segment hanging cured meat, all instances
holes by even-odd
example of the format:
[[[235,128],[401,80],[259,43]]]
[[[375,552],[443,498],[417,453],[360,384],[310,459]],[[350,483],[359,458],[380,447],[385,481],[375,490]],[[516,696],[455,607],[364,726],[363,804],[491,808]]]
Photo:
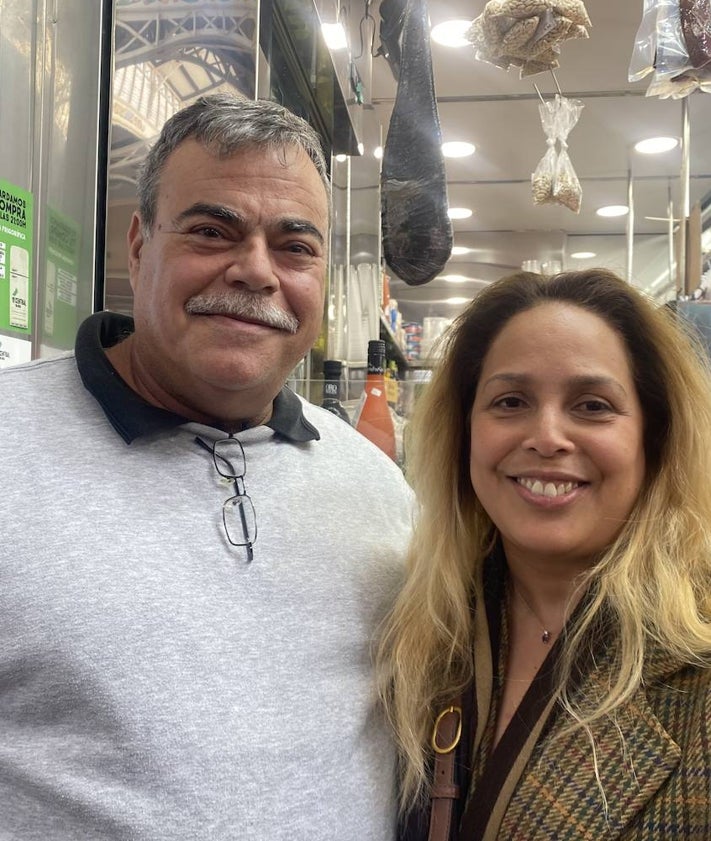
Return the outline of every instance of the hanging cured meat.
[[[379,10],[380,20],[380,33],[381,45],[376,55],[382,55],[387,60],[395,80],[399,80],[400,68],[400,44],[407,0],[382,0]]]
[[[420,285],[429,281],[441,271],[451,255],[452,229],[448,214],[445,165],[441,147],[441,133],[435,95],[430,48],[426,0],[408,0],[405,12],[401,42],[398,86],[385,144],[382,167],[382,229],[384,258],[392,273],[411,285]]]

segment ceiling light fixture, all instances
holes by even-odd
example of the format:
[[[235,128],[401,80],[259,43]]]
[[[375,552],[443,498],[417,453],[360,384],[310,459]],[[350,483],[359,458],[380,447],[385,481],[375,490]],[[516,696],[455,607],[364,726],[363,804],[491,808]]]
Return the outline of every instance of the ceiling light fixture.
[[[593,258],[597,256],[595,252],[585,251],[575,252],[570,255],[571,259],[577,259],[581,260]]]
[[[459,297],[451,297],[446,300],[446,303],[452,305],[457,305],[461,306],[467,304],[471,301],[471,298]]]
[[[462,246],[453,246],[451,252],[452,256],[460,256],[471,253],[474,250],[470,248]]]
[[[637,152],[644,154],[657,154],[669,151],[679,145],[678,139],[674,137],[665,137],[661,136],[644,139],[636,143],[634,147]]]
[[[624,216],[628,214],[629,208],[625,205],[611,205],[609,206],[600,207],[596,212],[598,216],[611,218]]]
[[[321,26],[324,39],[328,48],[335,51],[345,49],[348,45],[347,37],[343,25],[340,23],[322,23]]]
[[[378,146],[374,149],[373,154],[376,159],[382,159],[383,155],[383,148],[382,146]]]
[[[457,19],[453,19],[441,23],[433,27],[431,31],[431,37],[435,42],[444,46],[453,47],[461,47],[470,45],[470,41],[465,36],[465,34],[471,26],[471,20]]]
[[[453,220],[458,219],[466,219],[471,217],[473,213],[472,209],[466,208],[461,208],[453,207],[448,209],[448,214],[449,218]]]
[[[458,158],[470,156],[474,154],[476,150],[475,145],[468,142],[460,141],[450,141],[442,144],[442,152],[445,157]]]
[[[336,161],[340,162],[344,162],[346,161],[348,156],[344,154],[337,154],[335,157]]]
[[[473,282],[472,278],[462,275],[455,274],[439,275],[437,279],[450,283],[462,283]]]

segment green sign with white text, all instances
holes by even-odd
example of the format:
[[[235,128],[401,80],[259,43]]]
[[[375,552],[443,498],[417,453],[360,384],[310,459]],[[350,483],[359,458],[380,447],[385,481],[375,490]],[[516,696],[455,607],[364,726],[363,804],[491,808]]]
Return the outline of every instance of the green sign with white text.
[[[33,198],[30,192],[0,179],[0,330],[12,331],[23,334],[30,334],[32,325],[32,281],[31,277],[33,232]]]

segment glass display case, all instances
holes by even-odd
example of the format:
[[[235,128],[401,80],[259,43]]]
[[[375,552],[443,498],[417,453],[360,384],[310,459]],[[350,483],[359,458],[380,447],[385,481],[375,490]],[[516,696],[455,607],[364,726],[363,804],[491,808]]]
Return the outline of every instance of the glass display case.
[[[12,364],[40,356],[50,356],[73,347],[77,324],[94,309],[96,264],[103,262],[103,207],[106,182],[105,153],[108,116],[105,92],[109,91],[111,0],[86,4],[83,0],[56,0],[52,5],[36,0],[3,0],[0,6],[0,182],[4,208],[0,226],[0,365]]]

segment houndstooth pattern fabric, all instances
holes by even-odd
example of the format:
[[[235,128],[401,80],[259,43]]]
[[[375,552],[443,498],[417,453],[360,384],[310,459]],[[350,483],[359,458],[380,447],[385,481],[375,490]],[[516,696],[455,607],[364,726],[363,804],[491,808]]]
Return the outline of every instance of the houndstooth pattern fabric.
[[[517,786],[495,838],[504,841],[678,841],[709,841],[711,837],[711,671],[687,667],[668,674],[669,664],[656,663],[657,677],[651,677],[618,719],[619,730],[611,721],[594,728],[600,780],[600,787],[596,779],[590,742],[582,731],[560,738],[562,715],[548,736],[538,745]],[[606,797],[606,809],[600,788]]]

